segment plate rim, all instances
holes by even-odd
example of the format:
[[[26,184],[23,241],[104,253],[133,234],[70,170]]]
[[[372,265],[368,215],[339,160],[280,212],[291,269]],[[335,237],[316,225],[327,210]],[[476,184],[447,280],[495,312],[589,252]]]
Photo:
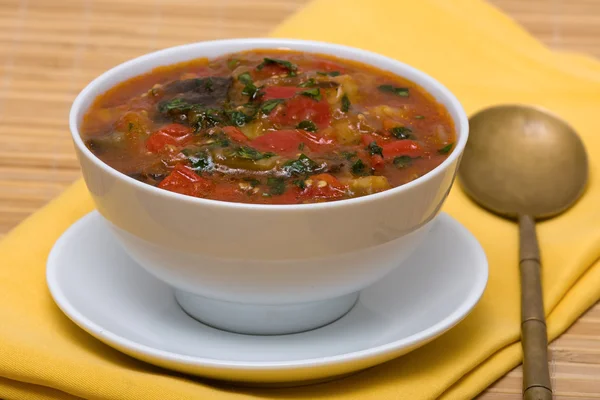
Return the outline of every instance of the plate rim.
[[[56,241],[49,253],[46,264],[46,283],[54,302],[66,317],[93,337],[114,348],[133,357],[149,362],[154,361],[158,364],[164,366],[165,362],[185,365],[189,367],[214,368],[222,371],[233,370],[265,371],[276,369],[280,372],[302,368],[314,369],[346,363],[359,363],[397,353],[403,350],[426,344],[454,327],[470,314],[474,307],[478,304],[486,289],[489,277],[489,267],[486,255],[481,245],[469,230],[457,220],[443,211],[434,220],[452,224],[453,228],[462,231],[463,236],[476,251],[478,272],[468,295],[455,310],[439,321],[425,329],[395,341],[360,350],[316,358],[270,361],[245,361],[223,360],[188,355],[155,348],[124,337],[104,328],[81,313],[70,301],[61,288],[58,277],[61,264],[57,261],[62,250],[71,238],[91,220],[102,217],[98,210],[93,210],[80,218],[67,228]]]

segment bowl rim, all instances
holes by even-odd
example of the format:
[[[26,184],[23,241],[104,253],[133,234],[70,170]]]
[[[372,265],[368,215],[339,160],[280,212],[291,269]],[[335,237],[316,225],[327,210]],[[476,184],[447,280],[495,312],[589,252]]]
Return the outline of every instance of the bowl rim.
[[[191,43],[171,47],[148,53],[124,62],[106,71],[87,84],[73,101],[69,115],[69,126],[73,141],[80,154],[86,157],[95,166],[116,179],[121,180],[148,194],[187,203],[230,209],[243,209],[304,211],[357,205],[385,199],[410,190],[433,179],[442,173],[455,161],[459,161],[468,140],[468,118],[461,104],[452,92],[437,80],[419,69],[387,56],[359,48],[322,41],[280,38],[232,38]],[[362,58],[361,63],[382,69],[381,63],[393,64],[393,69],[383,68],[400,76],[407,73],[412,76],[409,80],[420,86],[429,93],[425,86],[434,87],[441,95],[437,99],[443,98],[448,104],[445,105],[449,112],[454,111],[458,118],[453,118],[457,135],[457,140],[451,153],[443,162],[417,179],[399,186],[380,192],[364,196],[328,202],[300,204],[263,204],[241,203],[194,197],[158,188],[139,181],[109,166],[89,150],[85,145],[79,131],[78,115],[86,111],[89,106],[84,110],[84,105],[99,87],[108,86],[103,93],[115,86],[116,83],[108,84],[114,77],[130,69],[138,69],[143,70],[131,77],[150,71],[139,67],[150,60],[184,52],[194,54],[189,59],[202,57],[202,47],[240,45],[246,50],[275,48],[325,54],[334,49],[344,54],[336,56],[342,59],[347,58],[351,54]],[[297,47],[313,47],[315,50],[302,50]]]

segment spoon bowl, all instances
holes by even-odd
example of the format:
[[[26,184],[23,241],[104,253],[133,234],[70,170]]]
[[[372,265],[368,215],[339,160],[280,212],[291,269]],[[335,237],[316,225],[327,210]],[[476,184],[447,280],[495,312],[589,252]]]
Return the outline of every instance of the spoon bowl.
[[[583,143],[571,126],[556,116],[539,108],[515,105],[505,105],[486,109],[472,116],[469,121],[470,129],[470,137],[459,168],[458,177],[466,193],[484,207],[498,214],[511,218],[516,218],[520,215],[530,215],[537,219],[550,217],[559,214],[571,206],[583,194],[588,174],[587,156]]]

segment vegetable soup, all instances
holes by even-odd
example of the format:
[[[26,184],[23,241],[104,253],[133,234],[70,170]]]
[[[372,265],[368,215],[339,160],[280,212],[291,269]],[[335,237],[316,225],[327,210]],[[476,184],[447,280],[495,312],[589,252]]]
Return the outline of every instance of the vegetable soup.
[[[265,204],[298,204],[339,200],[372,194],[410,182],[435,168],[452,152],[457,137],[452,120],[445,108],[416,84],[391,73],[360,63],[312,53],[272,50],[253,50],[223,56],[212,60],[200,59],[159,68],[121,83],[97,98],[84,117],[80,131],[86,146],[101,160],[113,168],[144,183],[186,195],[222,201]]]

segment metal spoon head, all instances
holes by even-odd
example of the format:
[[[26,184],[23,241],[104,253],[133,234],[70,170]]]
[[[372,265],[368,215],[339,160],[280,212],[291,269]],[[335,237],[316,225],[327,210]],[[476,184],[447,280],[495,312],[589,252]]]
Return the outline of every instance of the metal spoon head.
[[[506,105],[485,109],[472,116],[469,121],[470,129],[469,137],[458,172],[458,179],[465,192],[482,206],[498,214],[514,219],[520,215],[530,215],[536,218],[547,218],[562,212],[571,206],[582,194],[586,185],[588,174],[588,162],[584,145],[574,130],[563,120],[539,108],[516,105]]]

